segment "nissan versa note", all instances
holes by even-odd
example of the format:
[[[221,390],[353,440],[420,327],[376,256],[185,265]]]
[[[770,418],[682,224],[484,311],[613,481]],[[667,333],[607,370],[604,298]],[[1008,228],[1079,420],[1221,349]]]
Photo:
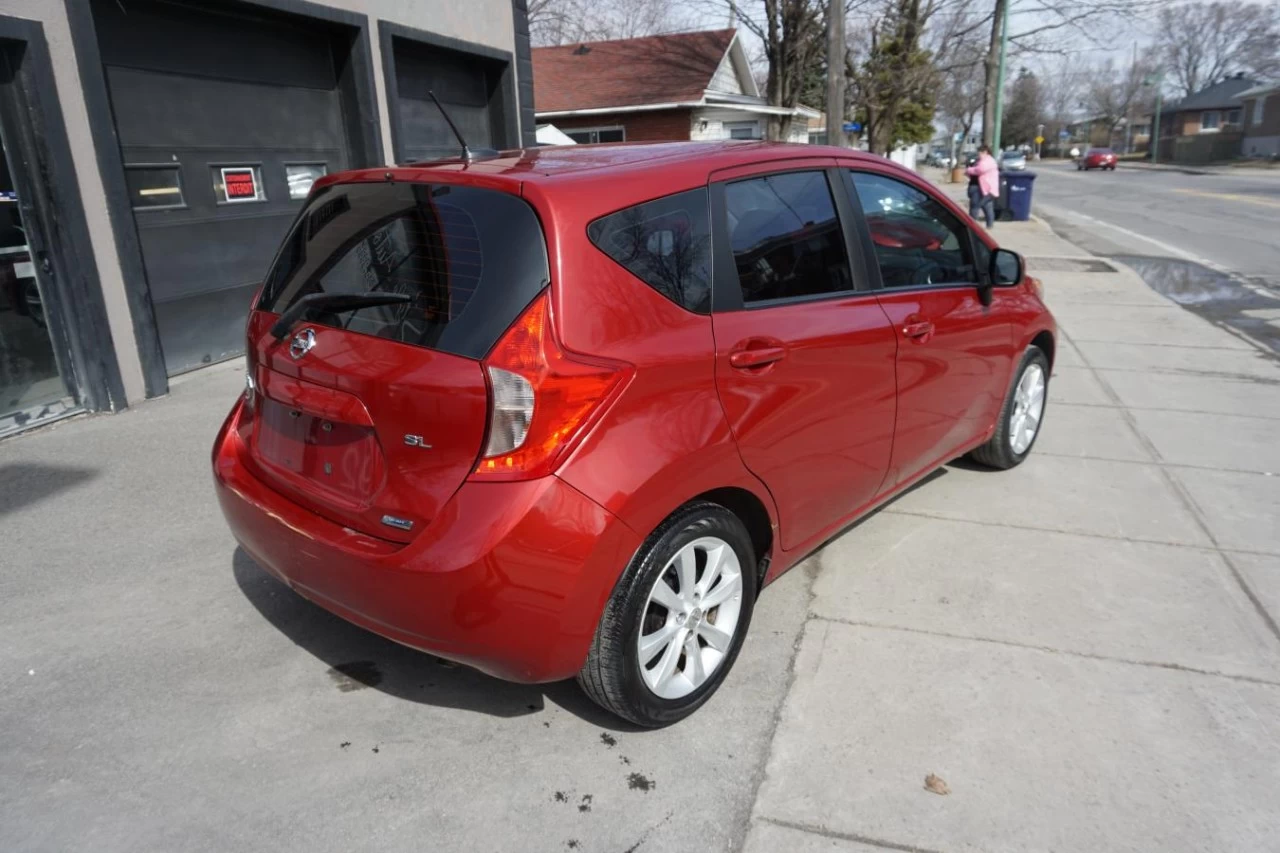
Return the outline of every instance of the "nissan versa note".
[[[218,434],[212,458],[219,501],[236,538],[257,563],[311,601],[389,639],[520,682],[576,678],[592,700],[636,724],[661,727],[692,713],[719,687],[742,647],[759,590],[860,516],[963,453],[992,468],[1015,467],[1030,452],[1042,423],[1056,327],[1019,255],[1004,250],[921,178],[883,159],[842,149],[749,142],[568,146],[341,174],[318,180],[270,269],[247,323],[247,386]]]

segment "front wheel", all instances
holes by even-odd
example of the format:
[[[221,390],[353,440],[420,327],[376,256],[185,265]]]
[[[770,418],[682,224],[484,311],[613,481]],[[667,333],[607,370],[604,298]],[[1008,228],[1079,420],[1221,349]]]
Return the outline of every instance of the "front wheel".
[[[720,686],[736,659],[749,626],[757,590],[756,559],[749,534],[738,517],[718,504],[700,501],[682,507],[654,531],[636,553],[608,601],[578,681],[586,694],[605,709],[640,726],[657,727],[672,724],[695,712]]]
[[[1024,354],[1000,414],[994,434],[988,442],[971,453],[972,458],[979,463],[998,469],[1009,469],[1021,463],[1029,453],[1038,435],[1045,411],[1049,365],[1044,351],[1032,345]]]

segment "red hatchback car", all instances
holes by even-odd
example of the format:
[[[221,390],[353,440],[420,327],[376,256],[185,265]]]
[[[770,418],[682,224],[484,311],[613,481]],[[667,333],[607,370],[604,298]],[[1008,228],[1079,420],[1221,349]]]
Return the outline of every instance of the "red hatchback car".
[[[1112,149],[1105,148],[1091,148],[1077,160],[1077,169],[1087,171],[1091,169],[1115,170],[1117,163],[1117,156]]]
[[[1016,465],[1029,453],[1039,430],[1055,346],[1055,324],[1022,264],[921,178],[883,159],[841,149],[745,142],[588,146],[508,152],[493,159],[348,172],[319,179],[284,242],[248,320],[248,386],[217,436],[212,460],[220,504],[240,544],[263,568],[318,605],[395,641],[519,682],[577,678],[594,701],[641,726],[667,725],[695,711],[723,681],[742,646],[759,590],[859,517],[962,453],[999,469]]]

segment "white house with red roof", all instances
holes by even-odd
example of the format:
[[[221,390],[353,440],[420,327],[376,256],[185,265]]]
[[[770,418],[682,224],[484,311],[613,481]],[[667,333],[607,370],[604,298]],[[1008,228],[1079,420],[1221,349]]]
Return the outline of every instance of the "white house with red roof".
[[[532,51],[536,119],[540,125],[552,124],[577,142],[599,142],[765,138],[769,117],[787,115],[793,117],[788,141],[808,142],[808,120],[819,113],[801,105],[793,110],[769,105],[759,92],[736,29],[724,29],[537,48]]]

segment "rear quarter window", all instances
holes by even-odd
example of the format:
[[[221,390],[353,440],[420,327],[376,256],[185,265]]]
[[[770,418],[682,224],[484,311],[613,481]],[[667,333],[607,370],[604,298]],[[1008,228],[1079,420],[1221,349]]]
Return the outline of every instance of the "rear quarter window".
[[[670,300],[692,312],[705,314],[710,312],[711,280],[711,243],[707,193],[705,188],[699,188],[639,204],[593,221],[588,227],[588,237],[594,245],[635,276]]]
[[[292,228],[265,282],[259,308],[279,313],[307,294],[386,292],[409,295],[410,302],[335,314],[313,313],[307,321],[473,358],[481,358],[549,280],[546,246],[541,227],[531,207],[518,197],[501,191],[448,184],[373,182],[331,185],[312,197]]]

